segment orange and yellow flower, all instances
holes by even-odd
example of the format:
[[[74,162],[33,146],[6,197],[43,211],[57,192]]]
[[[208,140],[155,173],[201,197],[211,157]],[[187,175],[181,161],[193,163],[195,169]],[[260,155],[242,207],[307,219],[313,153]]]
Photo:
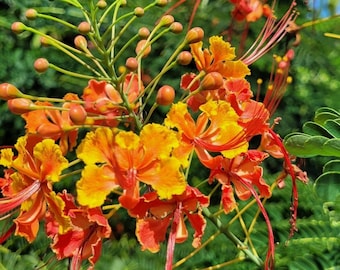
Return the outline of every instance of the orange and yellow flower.
[[[77,184],[78,196],[78,201],[83,205],[94,207],[101,205],[109,193],[115,189],[123,189],[124,193],[119,199],[121,204],[127,208],[131,208],[138,202],[139,196],[140,183],[146,184],[152,187],[162,199],[170,199],[173,195],[182,193],[185,189],[186,183],[183,175],[180,169],[180,164],[179,160],[171,155],[172,149],[177,147],[179,144],[176,132],[158,124],[148,124],[143,127],[139,136],[131,131],[123,131],[116,129],[104,128],[100,128],[93,132],[88,133],[86,137],[79,147],[77,153],[79,158],[83,160],[86,164],[82,177]],[[95,192],[97,196],[90,196]],[[104,177],[97,177],[102,174]]]
[[[47,206],[52,214],[54,219],[58,221],[59,225],[59,232],[64,233],[70,229],[70,219],[62,211],[65,205],[61,198],[56,195],[52,188],[52,184],[59,181],[62,170],[68,167],[68,162],[63,156],[60,147],[51,139],[46,139],[42,140],[35,136],[26,136],[19,138],[15,147],[18,153],[16,157],[11,153],[11,149],[2,149],[0,153],[0,164],[9,168],[5,179],[3,179],[1,189],[7,191],[3,193],[5,197],[0,199],[0,214],[4,214],[20,206],[20,214],[14,221],[16,225],[16,229],[15,234],[25,237],[31,243],[36,237],[39,227],[39,221],[44,217]]]
[[[200,106],[201,112],[195,122],[187,108],[186,104],[180,102],[172,106],[165,120],[165,124],[172,128],[176,128],[181,134],[181,147],[175,149],[176,156],[180,157],[184,166],[187,166],[187,158],[191,152],[195,149],[200,159],[204,159],[201,155],[206,151],[217,152],[221,152],[225,157],[232,158],[241,153],[247,151],[248,147],[248,142],[242,127],[238,123],[239,117],[227,101],[213,101],[211,100]]]
[[[202,50],[203,42],[198,42],[190,45],[191,49],[196,65],[197,69],[200,71],[204,71],[207,73],[213,72],[217,72],[221,74],[224,78],[241,78],[246,76],[250,74],[250,71],[246,65],[242,61],[238,60],[232,60],[236,58],[235,52],[235,48],[231,47],[230,43],[223,40],[222,37],[212,36],[209,40],[210,45],[209,49]]]

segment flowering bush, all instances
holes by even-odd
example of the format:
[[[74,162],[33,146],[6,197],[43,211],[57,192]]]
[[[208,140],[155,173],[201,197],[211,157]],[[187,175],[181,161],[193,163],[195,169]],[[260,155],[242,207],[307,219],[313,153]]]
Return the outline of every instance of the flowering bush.
[[[263,99],[255,95],[247,78],[251,73],[250,65],[267,53],[282,39],[293,25],[297,15],[294,1],[280,20],[275,15],[275,1],[271,7],[259,1],[231,1],[233,22],[246,25],[264,18],[265,23],[257,38],[247,52],[237,57],[235,48],[221,36],[213,35],[206,38],[203,27],[190,27],[200,1],[195,1],[188,29],[175,20],[177,8],[185,1],[179,1],[163,11],[163,16],[155,18],[153,27],[140,26],[141,17],[152,17],[153,9],[166,7],[169,1],[156,0],[143,7],[129,5],[124,1],[88,1],[68,0],[63,2],[72,7],[77,15],[78,25],[33,9],[27,10],[26,17],[31,20],[46,19],[63,25],[74,31],[74,44],[69,44],[39,30],[19,22],[12,23],[12,30],[18,34],[27,31],[41,36],[41,45],[57,48],[86,70],[82,73],[52,64],[45,58],[38,58],[34,64],[35,71],[42,73],[49,69],[54,69],[67,75],[86,80],[88,86],[58,98],[35,96],[23,93],[12,84],[4,83],[0,84],[0,97],[7,102],[10,111],[21,116],[26,121],[25,136],[19,137],[15,146],[3,146],[0,153],[0,164],[5,168],[0,183],[2,195],[0,213],[2,220],[12,218],[14,223],[1,235],[0,244],[13,234],[24,237],[30,243],[36,239],[40,224],[44,222],[46,235],[51,239],[51,248],[58,259],[71,258],[70,269],[80,269],[82,261],[88,259],[91,270],[100,257],[102,242],[111,236],[110,220],[118,209],[124,209],[136,223],[135,233],[142,249],[157,253],[162,242],[167,242],[165,269],[177,268],[182,262],[173,263],[175,244],[189,240],[188,225],[193,229],[192,246],[198,250],[202,248],[202,239],[208,220],[254,263],[266,269],[274,269],[275,249],[274,236],[269,217],[265,208],[274,188],[283,187],[286,176],[290,175],[292,182],[291,237],[296,229],[298,198],[296,179],[307,182],[306,174],[293,164],[294,159],[285,149],[280,137],[274,130],[280,119],[272,117],[291,79],[289,69],[295,53],[291,47],[281,57],[275,55],[272,74]],[[264,259],[260,258],[251,239],[251,235],[259,215],[255,214],[249,227],[244,225],[242,216],[256,202],[268,228],[268,250]],[[269,183],[264,175],[262,165],[269,156],[282,161],[282,171],[274,182]],[[178,35],[178,45],[169,53],[159,56],[152,48],[166,35]],[[240,221],[246,237],[242,240],[233,233],[229,226],[236,221]],[[72,176],[77,176],[74,189],[65,187],[61,192],[56,192],[55,185],[60,185]],[[191,176],[196,165],[209,176],[198,183]],[[178,66],[183,66],[176,78],[178,85],[168,85],[167,80]],[[152,62],[160,57],[164,60],[160,71],[153,70]],[[221,222],[224,215],[232,216],[228,223]],[[248,202],[241,210],[238,204],[239,200]],[[211,203],[211,198],[219,198],[217,206]],[[233,36],[234,32],[231,26],[226,35]],[[245,40],[241,39],[240,47],[246,46]]]

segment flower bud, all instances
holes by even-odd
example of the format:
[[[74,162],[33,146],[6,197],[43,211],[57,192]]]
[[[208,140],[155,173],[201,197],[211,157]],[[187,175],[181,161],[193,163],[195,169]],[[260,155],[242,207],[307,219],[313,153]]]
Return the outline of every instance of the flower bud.
[[[139,29],[138,34],[141,39],[147,39],[150,34],[150,32],[148,28],[147,27],[143,27]]]
[[[17,89],[14,85],[7,83],[3,83],[1,84],[0,85],[0,98],[4,100],[8,100],[19,97],[23,95],[21,91]]]
[[[141,7],[136,7],[134,10],[134,15],[137,17],[142,17],[144,14],[144,9]]]
[[[125,7],[127,4],[127,0],[121,0],[120,5],[120,7]]]
[[[288,59],[289,60],[293,60],[295,55],[295,53],[293,49],[289,49],[285,55]]]
[[[47,59],[43,58],[38,58],[34,63],[34,68],[37,72],[41,73],[45,72],[48,68],[49,67],[49,63]]]
[[[186,42],[190,44],[199,42],[203,40],[204,36],[204,32],[202,28],[198,27],[193,27],[195,28],[190,29],[187,34],[186,37]]]
[[[25,13],[26,18],[30,20],[33,20],[37,18],[38,13],[35,9],[29,8],[31,9],[28,9]]]
[[[11,29],[15,34],[19,34],[22,33],[25,29],[25,25],[23,23],[19,22],[15,22],[11,25]]]
[[[87,113],[84,108],[84,107],[78,104],[73,104],[75,105],[72,105],[69,111],[69,115],[72,122],[77,125],[81,125],[85,123],[87,117]]]
[[[126,61],[125,65],[127,69],[131,70],[129,71],[133,71],[137,70],[138,66],[138,60],[137,62],[136,58],[132,57],[129,57]]]
[[[164,85],[158,90],[156,98],[156,103],[160,105],[165,106],[172,104],[174,100],[175,96],[175,92],[174,88],[168,85]]]
[[[170,26],[174,21],[174,17],[171,15],[166,15],[164,16],[160,19],[159,24],[163,26]]]
[[[78,31],[82,34],[86,34],[90,32],[91,30],[91,26],[88,22],[84,21],[82,22],[78,25]]]
[[[40,37],[40,43],[42,46],[46,46],[46,47],[50,45],[48,38],[44,37]]]
[[[19,115],[30,111],[33,109],[34,105],[32,101],[28,99],[24,98],[15,98],[7,101],[8,107],[11,112],[15,114],[19,114]]]
[[[103,9],[106,8],[107,4],[106,1],[102,0],[99,0],[96,5],[99,9]]]
[[[203,90],[215,90],[220,88],[223,84],[223,78],[221,74],[217,72],[210,72],[204,77],[201,83],[201,86]]]
[[[176,34],[178,34],[182,32],[183,30],[183,25],[181,23],[177,22],[173,22],[170,26],[170,31]]]
[[[163,7],[167,5],[168,1],[169,0],[158,0],[156,4],[158,6]]]
[[[50,137],[55,135],[61,132],[61,128],[58,126],[54,124],[50,123],[44,123],[40,125],[39,126],[36,131],[37,131],[38,134],[44,137]]]
[[[142,54],[143,58],[147,57],[151,51],[151,46],[150,44],[146,46],[145,46],[147,42],[146,40],[140,40],[137,44],[136,49],[135,51],[137,55],[142,51]]]
[[[87,41],[85,37],[80,35],[79,35],[75,37],[74,42],[75,46],[79,49],[84,50],[87,48]]]
[[[191,62],[193,57],[191,53],[188,51],[182,51],[177,57],[177,63],[181,65],[189,65]]]

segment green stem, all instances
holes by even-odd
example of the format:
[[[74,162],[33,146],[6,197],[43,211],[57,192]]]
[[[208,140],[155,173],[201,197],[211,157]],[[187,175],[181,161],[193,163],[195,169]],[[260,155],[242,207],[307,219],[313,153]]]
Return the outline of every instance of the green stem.
[[[39,13],[38,12],[37,17],[41,18],[46,19],[57,22],[61,24],[74,30],[77,30],[77,26],[74,25],[56,17],[50,15]]]
[[[247,245],[246,245],[239,239],[230,231],[228,226],[224,226],[219,218],[215,216],[210,212],[208,208],[203,208],[203,213],[219,230],[222,233],[239,249],[248,256],[249,259],[253,261],[256,265],[261,266],[259,267],[263,266],[263,261],[258,257],[253,254],[249,249]]]

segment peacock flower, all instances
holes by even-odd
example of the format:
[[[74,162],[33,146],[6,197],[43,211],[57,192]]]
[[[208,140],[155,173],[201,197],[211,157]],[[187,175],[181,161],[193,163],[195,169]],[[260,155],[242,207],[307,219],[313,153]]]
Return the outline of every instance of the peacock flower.
[[[176,132],[158,124],[148,124],[143,127],[139,136],[131,131],[124,131],[112,130],[108,128],[100,128],[95,131],[88,134],[78,149],[77,153],[79,158],[85,162],[86,166],[81,179],[77,184],[78,196],[78,200],[80,204],[94,207],[101,205],[104,201],[107,195],[114,189],[119,187],[125,192],[118,198],[122,205],[127,208],[131,208],[138,202],[140,183],[146,184],[152,187],[162,199],[170,199],[173,195],[182,193],[185,189],[186,183],[183,175],[180,169],[181,164],[179,160],[171,155],[172,149],[178,147],[179,143]],[[89,197],[96,192],[96,196]],[[101,174],[97,173],[101,170]]]
[[[178,130],[182,134],[181,147],[175,150],[175,154],[181,157],[184,166],[186,166],[186,157],[195,149],[198,154],[202,153],[201,149],[213,152],[220,152],[226,157],[232,158],[243,152],[246,152],[248,148],[248,143],[243,129],[238,123],[239,117],[229,103],[224,101],[215,101],[211,100],[200,106],[201,112],[196,121],[192,117],[187,108],[186,104],[180,102],[172,106],[165,120],[165,125]]]
[[[195,248],[200,246],[202,237],[206,226],[206,222],[201,212],[201,207],[208,207],[209,203],[209,198],[201,193],[198,189],[186,185],[185,191],[180,195],[175,195],[169,200],[161,200],[158,196],[156,192],[151,192],[144,194],[134,208],[129,210],[129,214],[137,219],[136,235],[144,250],[148,250],[154,253],[159,251],[161,242],[165,241],[168,228],[171,227],[168,243],[166,269],[171,269],[172,260],[173,256],[175,243],[181,243],[187,240],[188,236],[188,232],[185,223],[185,217],[187,218],[194,230],[194,238],[192,244]]]
[[[30,243],[34,240],[37,234],[39,227],[39,222],[44,216],[47,208],[49,208],[54,218],[59,224],[59,232],[64,233],[70,229],[70,219],[62,211],[65,205],[61,198],[56,195],[52,188],[52,184],[59,181],[62,170],[68,167],[68,162],[63,156],[60,147],[51,139],[46,139],[42,140],[35,136],[26,136],[19,138],[15,146],[18,153],[17,157],[10,153],[11,149],[2,149],[0,153],[0,164],[9,168],[7,172],[11,173],[6,175],[1,182],[4,197],[0,199],[0,215],[5,215],[20,206],[20,213],[14,221],[16,225],[15,235],[24,236]]]
[[[231,46],[229,42],[225,42],[221,37],[215,36],[209,38],[210,48],[202,50],[203,42],[199,42],[192,44],[190,44],[191,52],[195,60],[196,66],[199,71],[204,71],[205,73],[216,72],[220,73],[224,78],[241,78],[246,76],[250,74],[250,71],[246,65],[240,60],[232,60],[236,58],[235,52],[235,48]]]
[[[73,196],[65,191],[61,194],[58,194],[66,206],[63,209],[64,214],[70,217],[71,223],[71,229],[62,235],[58,231],[58,223],[48,211],[46,217],[46,232],[49,237],[53,239],[51,246],[53,251],[57,254],[57,259],[71,258],[71,269],[76,270],[81,269],[81,261],[87,258],[91,265],[88,269],[94,269],[94,265],[98,260],[101,254],[102,242],[103,238],[109,238],[111,234],[111,228],[107,220],[102,213],[101,208],[96,208],[76,207]]]
[[[59,144],[64,155],[75,147],[78,134],[78,130],[74,126],[74,125],[70,119],[68,110],[66,110],[70,108],[70,102],[66,102],[64,103],[61,111],[53,109],[52,104],[48,102],[41,102],[39,101],[34,104],[48,109],[41,109],[31,111],[26,113],[22,115],[26,122],[26,129],[27,133],[32,134],[36,134],[44,138],[50,138],[56,141],[59,141]],[[64,99],[70,101],[79,100],[78,96],[70,93],[65,95]],[[51,110],[47,108],[51,106]]]

